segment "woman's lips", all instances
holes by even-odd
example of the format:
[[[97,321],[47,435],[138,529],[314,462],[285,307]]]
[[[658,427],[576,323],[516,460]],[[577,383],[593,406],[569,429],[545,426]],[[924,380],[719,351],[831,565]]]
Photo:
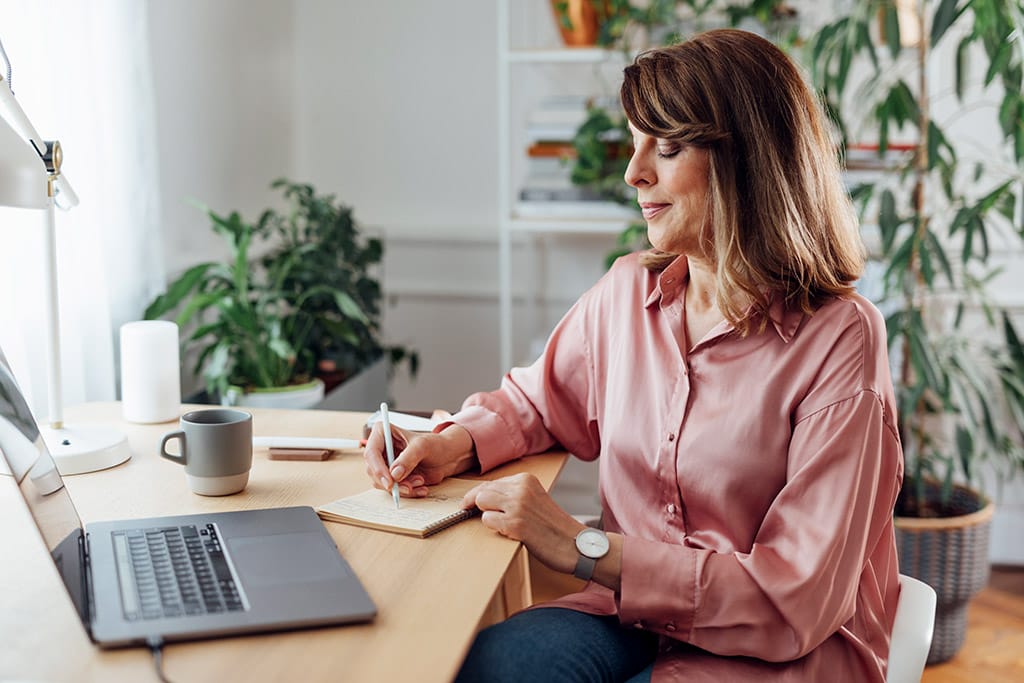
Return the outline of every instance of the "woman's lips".
[[[640,207],[645,220],[650,220],[659,214],[670,206],[670,204],[656,203],[640,203]]]

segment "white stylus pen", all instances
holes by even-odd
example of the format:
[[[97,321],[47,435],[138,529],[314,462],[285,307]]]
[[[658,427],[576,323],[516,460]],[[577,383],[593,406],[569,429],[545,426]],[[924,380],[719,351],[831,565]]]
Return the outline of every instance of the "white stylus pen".
[[[384,434],[387,460],[389,471],[393,464],[395,456],[387,403],[383,401],[380,406],[381,418]],[[393,482],[391,490],[395,503],[396,508],[400,508],[400,496],[397,482]]]

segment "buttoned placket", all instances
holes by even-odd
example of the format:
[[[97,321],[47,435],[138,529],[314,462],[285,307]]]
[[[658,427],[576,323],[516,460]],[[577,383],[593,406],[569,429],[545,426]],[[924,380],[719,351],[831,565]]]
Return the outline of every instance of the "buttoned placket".
[[[665,431],[661,440],[657,463],[660,499],[664,518],[663,528],[665,540],[679,542],[686,532],[684,519],[681,513],[680,489],[678,482],[679,433],[685,421],[690,396],[691,380],[687,361],[683,330],[683,299],[678,287],[671,287],[674,282],[673,278],[668,278],[662,283],[665,287],[660,305],[662,313],[676,337],[678,352],[678,363],[675,383],[662,420]]]

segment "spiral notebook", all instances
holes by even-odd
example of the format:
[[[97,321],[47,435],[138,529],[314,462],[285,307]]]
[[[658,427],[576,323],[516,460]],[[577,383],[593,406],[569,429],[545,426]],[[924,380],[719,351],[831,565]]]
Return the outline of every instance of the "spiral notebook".
[[[373,489],[339,499],[316,508],[317,513],[322,519],[391,532],[421,537],[427,537],[477,514],[475,509],[462,509],[461,504],[464,494],[480,482],[466,479],[450,478],[430,488],[429,494],[423,498],[401,498],[401,508],[396,509],[393,497],[389,492]]]

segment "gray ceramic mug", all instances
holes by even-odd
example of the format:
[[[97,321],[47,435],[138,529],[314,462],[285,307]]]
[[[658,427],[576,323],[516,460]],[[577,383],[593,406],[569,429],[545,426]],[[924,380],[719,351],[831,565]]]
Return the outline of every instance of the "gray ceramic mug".
[[[229,495],[244,490],[247,484],[252,461],[252,417],[250,413],[235,409],[218,408],[187,412],[180,419],[180,429],[164,435],[160,447],[160,456],[175,462],[184,465],[189,486],[194,493],[209,496]],[[180,455],[167,452],[167,443],[172,440],[179,440]]]

